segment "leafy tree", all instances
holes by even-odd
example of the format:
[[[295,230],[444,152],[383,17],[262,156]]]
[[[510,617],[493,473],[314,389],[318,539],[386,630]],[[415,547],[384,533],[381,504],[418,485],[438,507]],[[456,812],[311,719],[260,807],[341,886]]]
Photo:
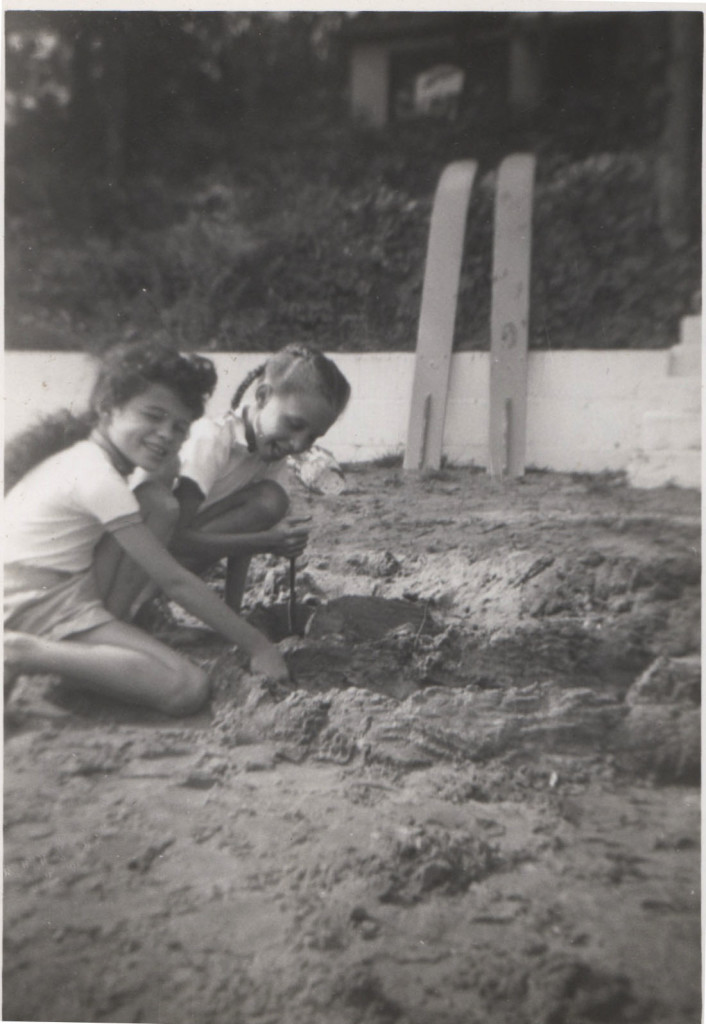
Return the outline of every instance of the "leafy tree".
[[[51,202],[69,219],[90,222],[113,206],[119,219],[121,194],[126,182],[151,171],[173,178],[193,177],[218,160],[236,154],[238,134],[245,126],[266,122],[273,131],[284,118],[302,114],[296,103],[302,96],[320,100],[332,78],[333,63],[328,44],[342,15],[238,13],[84,12],[53,12],[7,12],[7,95],[10,112],[7,154],[9,163],[53,175]],[[10,202],[18,198],[10,180]]]
[[[545,53],[549,14],[542,14],[538,57],[546,62],[536,106],[514,113],[495,77],[489,102],[485,67],[468,83],[457,121],[398,120],[379,131],[351,121],[347,108],[346,28],[364,16],[379,26],[386,13],[232,12],[124,12],[6,11],[6,336],[8,345],[95,348],[147,332],[165,331],[185,347],[268,348],[298,335],[332,348],[406,348],[414,344],[431,200],[441,169],[452,160],[474,157],[482,167],[470,212],[459,311],[459,345],[487,346],[494,170],[507,152],[529,149],[538,155],[533,258],[532,343],[557,347],[659,345],[674,335],[679,315],[698,309],[700,177],[701,15],[683,12],[556,17],[559,33]],[[466,43],[486,14],[460,15]],[[503,14],[492,15],[496,51]]]

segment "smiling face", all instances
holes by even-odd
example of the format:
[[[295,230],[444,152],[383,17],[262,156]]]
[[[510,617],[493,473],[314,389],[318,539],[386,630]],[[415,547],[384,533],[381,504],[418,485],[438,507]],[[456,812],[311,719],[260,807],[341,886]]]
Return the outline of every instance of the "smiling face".
[[[255,444],[258,455],[266,462],[277,461],[289,455],[299,454],[309,449],[316,439],[326,433],[335,421],[336,416],[329,403],[323,396],[311,391],[274,391],[270,384],[262,383],[256,392],[256,404],[248,409],[249,420],[253,430]]]
[[[115,448],[133,465],[152,472],[160,468],[171,456],[175,455],[185,440],[194,417],[192,412],[171,389],[161,384],[151,384],[145,391],[131,398],[123,405],[103,414],[100,429]]]

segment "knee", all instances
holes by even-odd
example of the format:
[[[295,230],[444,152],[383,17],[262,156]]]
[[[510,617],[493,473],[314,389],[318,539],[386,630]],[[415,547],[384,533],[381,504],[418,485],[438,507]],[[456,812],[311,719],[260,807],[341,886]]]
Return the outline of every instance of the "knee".
[[[178,717],[194,714],[203,708],[210,695],[210,686],[207,672],[186,661],[181,671],[172,679],[169,691],[161,700],[159,710],[173,716]]]
[[[286,492],[279,484],[274,481],[267,480],[258,484],[257,496],[260,518],[264,528],[267,529],[277,524],[286,514],[289,508],[289,498]]]
[[[138,501],[144,522],[149,526],[152,531],[159,535],[174,529],[179,518],[179,505],[178,501],[171,491],[163,484],[151,481],[141,484],[135,491],[135,495]]]

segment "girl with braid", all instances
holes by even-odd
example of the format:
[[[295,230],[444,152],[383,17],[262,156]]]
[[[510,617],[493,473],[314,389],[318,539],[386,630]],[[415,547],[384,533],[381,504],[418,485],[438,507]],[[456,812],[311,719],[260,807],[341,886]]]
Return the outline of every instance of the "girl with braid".
[[[183,564],[198,575],[225,556],[227,560],[225,601],[234,611],[240,610],[249,563],[255,553],[270,553],[291,558],[303,553],[308,540],[308,517],[287,516],[290,501],[285,488],[288,472],[286,457],[303,453],[332,426],[344,410],[350,395],[350,385],[336,365],[319,351],[306,345],[290,344],[248,374],[233,396],[230,410],[218,420],[203,418],[194,424],[188,440],[180,451],[180,475],[174,492],[182,510],[171,549]]]

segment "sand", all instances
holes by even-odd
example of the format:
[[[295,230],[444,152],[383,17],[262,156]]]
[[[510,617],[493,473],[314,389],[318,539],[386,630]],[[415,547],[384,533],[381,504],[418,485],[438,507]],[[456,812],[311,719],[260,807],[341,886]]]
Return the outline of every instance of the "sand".
[[[151,1022],[158,1024],[616,1024],[694,1024],[701,1019],[699,854],[700,774],[700,500],[696,491],[631,489],[618,477],[529,473],[519,481],[492,481],[483,473],[454,468],[422,476],[391,468],[357,467],[337,498],[297,494],[296,508],[313,514],[312,541],[297,573],[300,636],[286,635],[287,567],[283,560],[261,557],[253,566],[248,612],[278,638],[293,673],[292,686],[277,686],[247,673],[242,657],[184,615],[161,633],[211,670],[214,697],[207,712],[177,721],[88,697],[49,677],[22,679],[5,714],[4,1020]]]

